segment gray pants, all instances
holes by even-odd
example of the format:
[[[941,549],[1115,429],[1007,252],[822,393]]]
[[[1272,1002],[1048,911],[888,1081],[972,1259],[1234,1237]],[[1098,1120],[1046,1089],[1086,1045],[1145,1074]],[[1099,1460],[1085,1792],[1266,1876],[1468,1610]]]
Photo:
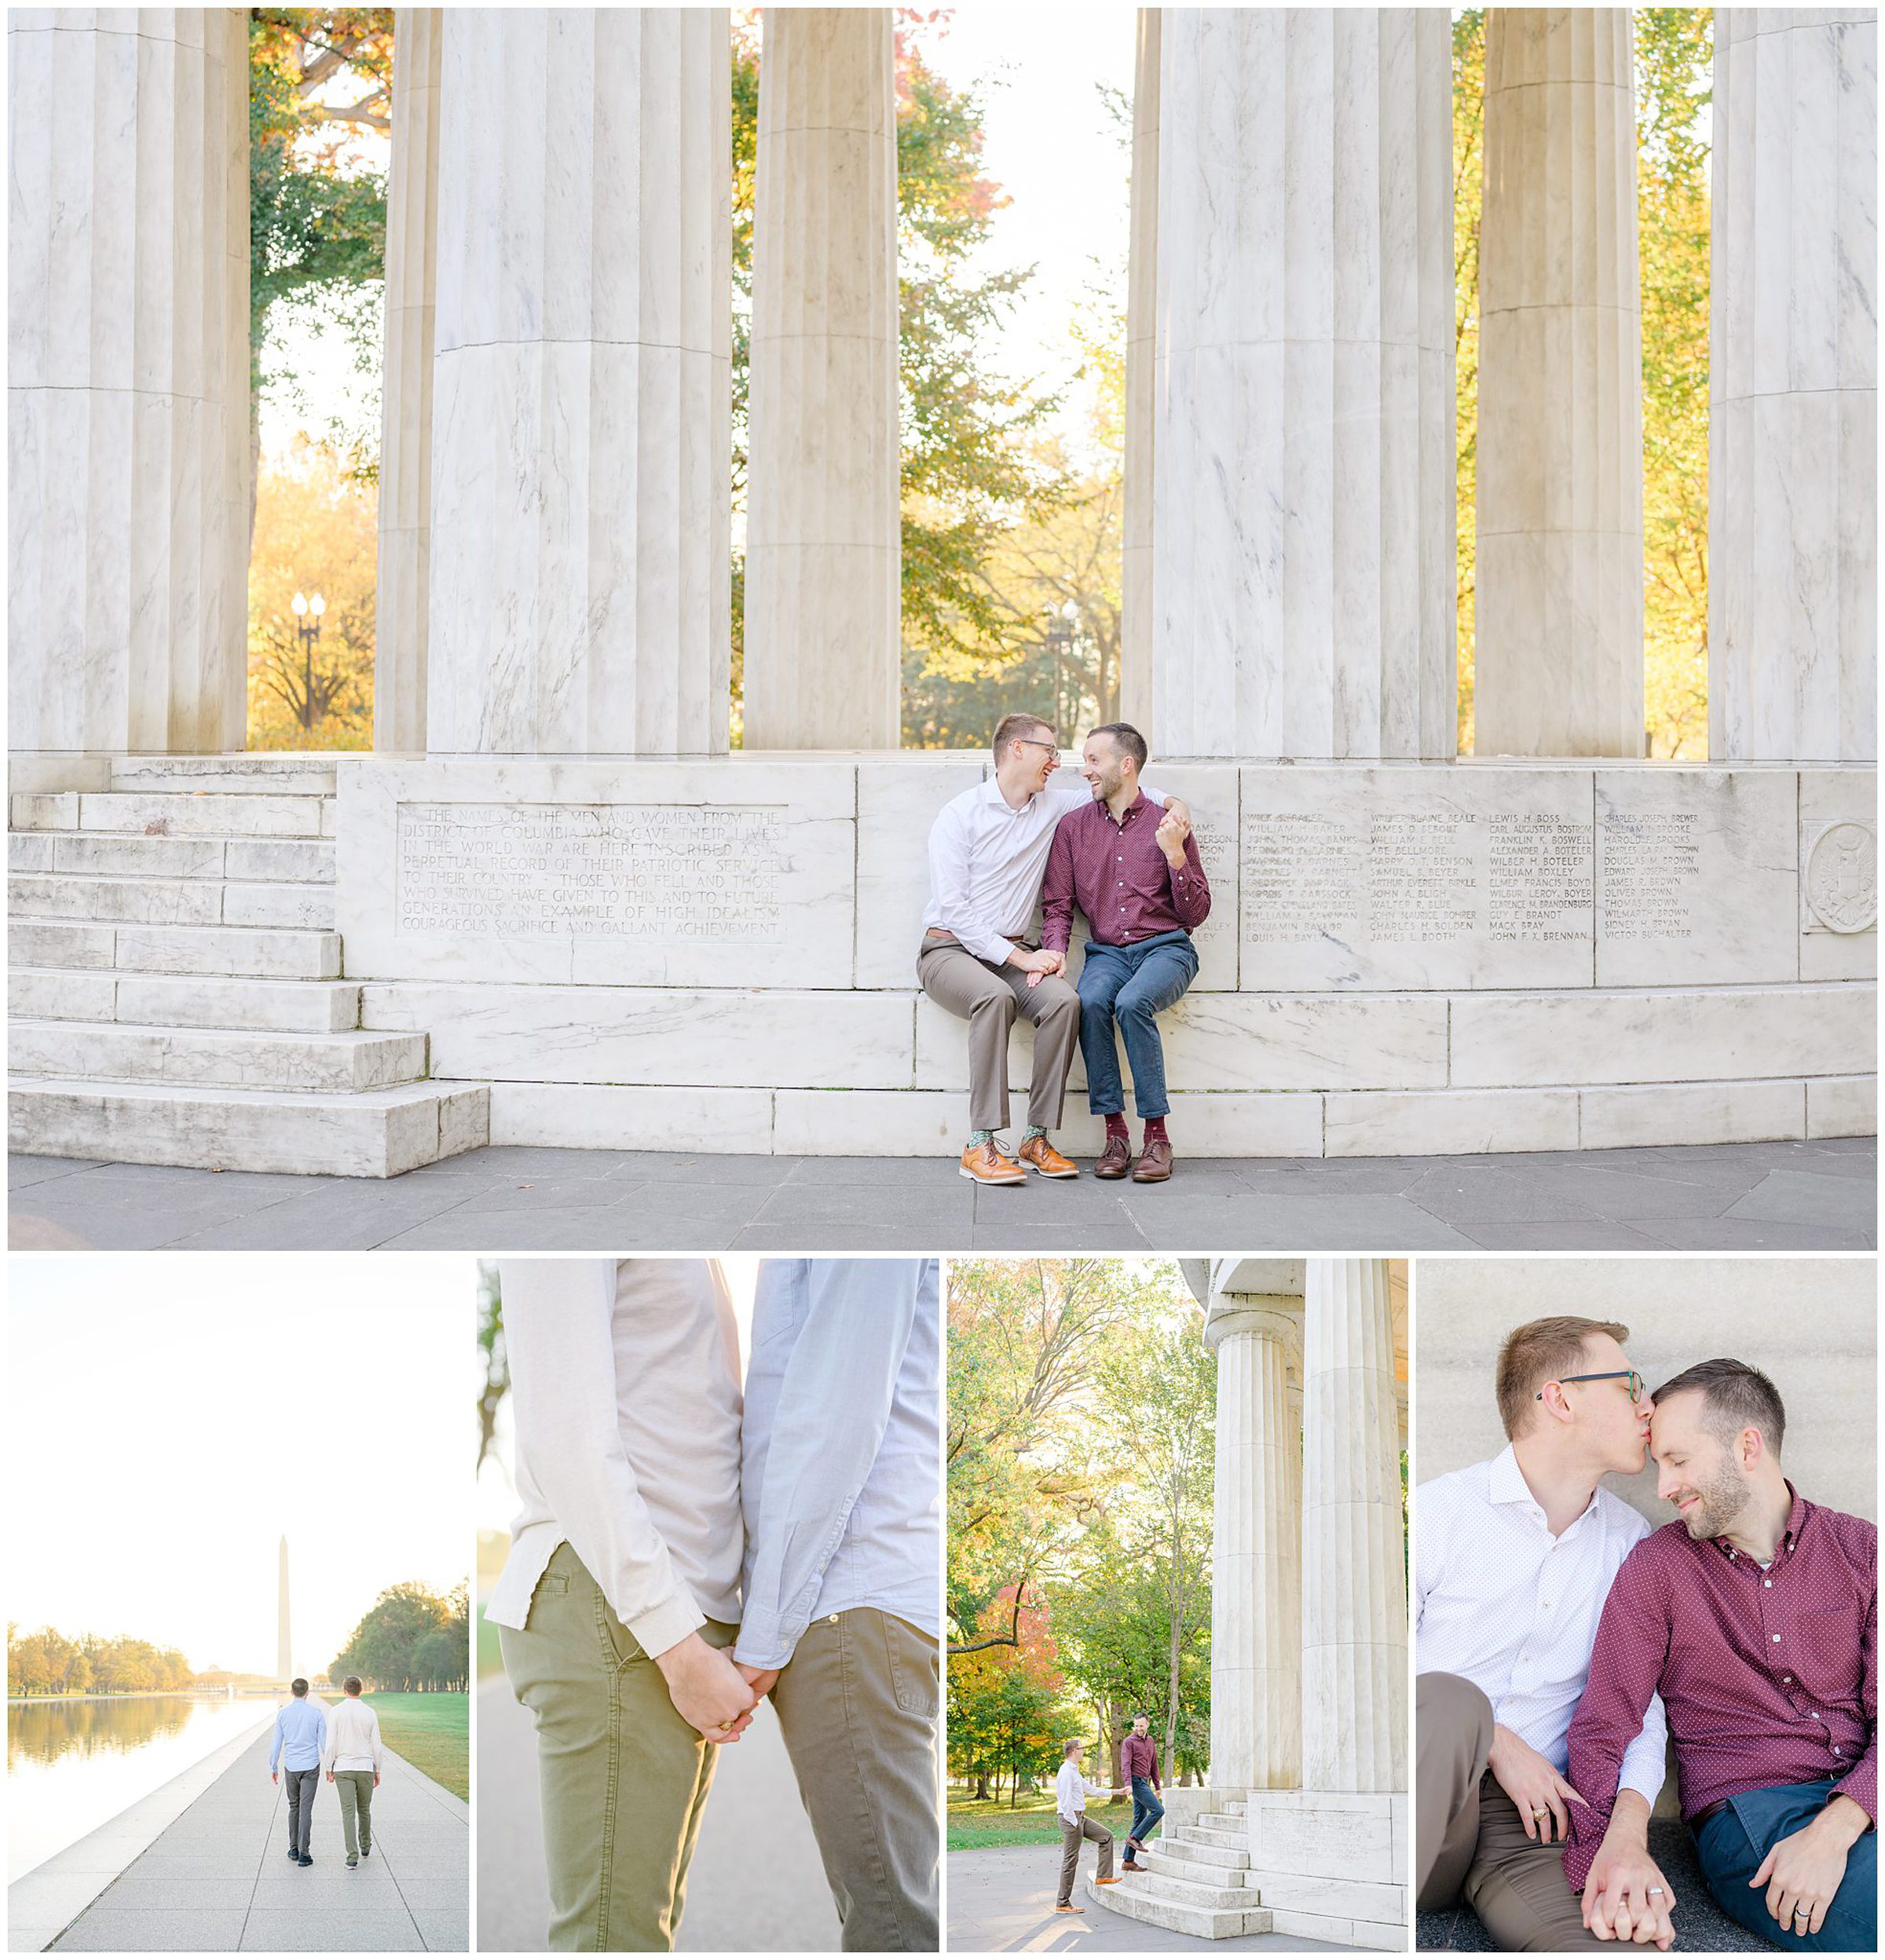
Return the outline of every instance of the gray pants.
[[[938,1952],[940,1833],[936,1746],[939,1666],[937,1640],[908,1622],[874,1608],[857,1608],[813,1621],[771,1691],[804,1808],[812,1825],[842,1928],[841,1947],[846,1951]]]
[[[1099,1845],[1096,1878],[1104,1880],[1112,1876],[1114,1834],[1082,1812],[1079,1829],[1063,1824],[1063,1851],[1057,1904],[1063,1906],[1070,1904],[1077,1875],[1080,1848],[1083,1839],[1090,1839]]]
[[[312,1811],[320,1775],[318,1767],[302,1770],[290,1769],[284,1764],[280,1772],[287,1805],[288,1848],[300,1856],[309,1855]]]
[[[1017,1012],[1034,1025],[1036,1032],[1028,1112],[1029,1124],[1051,1131],[1061,1121],[1067,1075],[1079,1039],[1081,1011],[1078,993],[1063,976],[1046,976],[1030,989],[1027,973],[1011,965],[996,967],[976,957],[954,941],[925,939],[917,961],[917,978],[926,994],[952,1014],[968,1022],[972,1128],[998,1130],[1008,1125],[1008,1038]]]

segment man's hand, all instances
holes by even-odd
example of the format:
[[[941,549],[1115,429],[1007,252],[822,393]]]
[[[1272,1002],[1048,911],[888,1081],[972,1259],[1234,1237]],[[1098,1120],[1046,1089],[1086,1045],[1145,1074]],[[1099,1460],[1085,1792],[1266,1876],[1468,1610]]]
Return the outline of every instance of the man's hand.
[[[1028,975],[1027,985],[1031,989],[1038,985],[1042,978],[1064,972],[1066,961],[1064,952],[1045,948],[1031,952],[1023,948],[1017,947],[1009,954],[1008,962]]]
[[[277,1772],[271,1771],[271,1783],[276,1784],[279,1784],[279,1775]]]
[[[334,1772],[330,1769],[326,1774],[325,1779],[331,1784],[334,1780]]]
[[[1581,1910],[1584,1925],[1598,1940],[1654,1945],[1665,1952],[1673,1945],[1675,1934],[1671,1915],[1676,1901],[1670,1885],[1646,1850],[1649,1805],[1637,1792],[1623,1790],[1586,1882]]]
[[[375,1771],[373,1776],[373,1787],[376,1789],[380,1786],[381,1779],[380,1773]]]
[[[1583,1799],[1544,1757],[1504,1725],[1496,1724],[1488,1764],[1496,1779],[1516,1805],[1527,1837],[1547,1844],[1554,1841],[1553,1832],[1555,1825],[1557,1841],[1568,1841],[1568,1803],[1589,1808]]]
[[[757,1699],[739,1670],[725,1653],[706,1643],[696,1631],[654,1658],[666,1680],[675,1709],[710,1742],[719,1744],[734,1740],[749,1724]]]
[[[1188,817],[1169,804],[1156,829],[1155,837],[1169,866],[1175,869],[1184,868],[1186,862],[1185,843],[1192,832]]]
[[[1870,1824],[1862,1806],[1841,1795],[1832,1799],[1818,1817],[1802,1830],[1774,1843],[1749,1883],[1752,1889],[1766,1888],[1766,1907],[1783,1931],[1817,1933],[1843,1878],[1850,1846]]]
[[[736,1662],[735,1666],[750,1688],[756,1700],[767,1695],[776,1681],[781,1671],[776,1668],[758,1668]]]

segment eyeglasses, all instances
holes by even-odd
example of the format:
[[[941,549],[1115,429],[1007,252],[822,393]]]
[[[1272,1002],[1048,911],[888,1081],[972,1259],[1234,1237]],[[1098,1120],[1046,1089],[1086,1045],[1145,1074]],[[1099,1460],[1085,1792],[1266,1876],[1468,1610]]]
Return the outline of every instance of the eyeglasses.
[[[1633,1403],[1641,1401],[1644,1389],[1643,1380],[1635,1371],[1608,1371],[1602,1373],[1580,1374],[1560,1378],[1557,1385],[1562,1386],[1571,1383],[1614,1379],[1625,1380],[1627,1383],[1629,1396]],[[1540,1389],[1534,1397],[1537,1399],[1543,1399],[1543,1390]]]
[[[1012,737],[1012,740],[1018,745],[1042,747],[1057,763],[1060,758],[1061,752],[1055,744],[1042,741],[1036,738]]]

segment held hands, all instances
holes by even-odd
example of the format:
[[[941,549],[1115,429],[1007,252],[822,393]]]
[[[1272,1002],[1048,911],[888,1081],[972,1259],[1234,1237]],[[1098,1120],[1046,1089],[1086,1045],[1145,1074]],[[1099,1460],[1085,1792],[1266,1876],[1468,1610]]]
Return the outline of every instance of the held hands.
[[[1064,953],[1045,948],[1033,952],[1018,947],[1009,955],[1008,962],[1029,975],[1028,985],[1030,989],[1038,985],[1040,978],[1063,972],[1066,963]]]
[[[756,1668],[745,1663],[735,1662],[738,1670],[745,1680],[757,1702],[770,1692],[778,1677],[780,1671],[778,1668]]]
[[[1672,1889],[1646,1848],[1647,1806],[1634,1825],[1620,1818],[1608,1830],[1587,1878],[1583,1897],[1583,1925],[1599,1940],[1653,1945],[1667,1952],[1675,1943],[1671,1914],[1676,1902]]]
[[[1850,1799],[1836,1797],[1811,1824],[1775,1843],[1749,1882],[1752,1889],[1766,1888],[1766,1907],[1784,1932],[1818,1933],[1844,1875],[1850,1845],[1866,1827],[1865,1812]],[[1850,1828],[1840,1806],[1847,1806],[1857,1816],[1857,1828]]]
[[[1554,1841],[1554,1826],[1557,1834],[1555,1841],[1568,1841],[1568,1803],[1589,1808],[1584,1800],[1557,1772],[1548,1760],[1504,1725],[1495,1725],[1488,1766],[1516,1806],[1527,1838],[1548,1844]]]
[[[1184,843],[1191,833],[1191,825],[1182,807],[1169,805],[1155,831],[1155,838],[1168,863],[1173,869],[1182,868],[1186,861]]]
[[[708,1644],[695,1632],[654,1658],[666,1680],[675,1710],[709,1742],[721,1744],[737,1739],[750,1723],[757,1698],[739,1669],[723,1651]]]

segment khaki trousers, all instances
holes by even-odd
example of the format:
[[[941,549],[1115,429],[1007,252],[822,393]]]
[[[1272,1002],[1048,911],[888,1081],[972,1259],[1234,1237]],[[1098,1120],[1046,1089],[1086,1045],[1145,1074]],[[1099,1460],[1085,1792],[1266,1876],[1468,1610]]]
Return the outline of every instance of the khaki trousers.
[[[804,1808],[811,1823],[841,1925],[844,1951],[938,1952],[940,1838],[937,1758],[939,1664],[937,1640],[906,1622],[874,1608],[856,1608],[813,1621],[771,1691]]]
[[[686,1876],[716,1761],[716,1752],[673,1708],[663,1674],[624,1627],[571,1546],[558,1549],[538,1583],[524,1629],[500,1629],[503,1662],[514,1694],[535,1717],[551,1914],[547,1948],[551,1951],[672,1951],[683,1909]],[[730,1646],[738,1629],[709,1621],[697,1631],[715,1647]]]
[[[1063,1823],[1063,1853],[1056,1904],[1064,1906],[1070,1903],[1077,1876],[1082,1840],[1089,1838],[1099,1845],[1096,1876],[1101,1880],[1112,1876],[1114,1834],[1082,1812],[1081,1824],[1078,1829]]]
[[[346,1856],[351,1859],[369,1849],[372,1841],[370,1816],[375,1775],[371,1770],[335,1770],[333,1777],[339,1801]]]
[[[1416,1871],[1418,1910],[1444,1911],[1464,1900],[1478,1914],[1499,1951],[1544,1952],[1591,1949],[1605,1946],[1582,1924],[1580,1896],[1572,1891],[1562,1868],[1562,1843],[1545,1844],[1527,1838],[1516,1806],[1486,1768],[1495,1721],[1490,1701],[1472,1682],[1440,1673],[1416,1677]]]
[[[1017,1012],[1034,1025],[1036,1031],[1028,1111],[1028,1123],[1050,1131],[1061,1121],[1067,1076],[1080,1037],[1079,994],[1063,976],[1047,976],[1030,989],[1027,975],[1013,966],[994,967],[953,941],[925,940],[919,955],[916,972],[925,993],[950,1012],[968,1022],[972,1128],[1004,1129],[1010,1121],[1008,1079],[1008,1038]]]

